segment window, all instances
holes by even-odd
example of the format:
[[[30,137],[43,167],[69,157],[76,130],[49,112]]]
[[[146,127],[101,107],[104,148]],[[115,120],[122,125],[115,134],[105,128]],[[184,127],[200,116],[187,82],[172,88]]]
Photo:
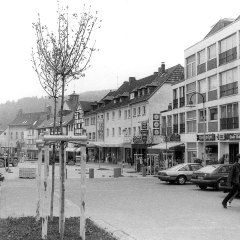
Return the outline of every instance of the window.
[[[121,110],[119,110],[118,113],[118,117],[121,118]]]
[[[141,132],[141,128],[142,127],[138,126],[138,134],[142,133]]]
[[[173,92],[173,99],[177,99],[178,98],[177,93],[177,89],[174,89]]]
[[[115,111],[112,111],[112,120],[116,119],[115,118]]]
[[[206,81],[204,78],[203,80],[199,80],[198,83],[198,89],[200,90],[197,90],[201,93],[205,93],[207,89]]]
[[[112,128],[112,137],[116,136],[115,135],[115,130],[116,129]]]
[[[138,107],[138,116],[142,115],[141,114],[141,107]]]
[[[190,78],[196,75],[196,66],[195,59],[195,55],[193,55],[189,57],[186,60],[186,66],[187,64],[186,69],[187,73],[185,74],[187,74],[187,78]]]
[[[187,165],[183,167],[178,170],[179,171],[190,171],[190,169],[188,165]]]
[[[235,129],[239,127],[238,107],[238,103],[231,103],[233,104],[229,104],[221,106],[221,111],[220,128],[221,130],[226,129]]]
[[[91,133],[89,133],[89,138],[91,141]]]
[[[131,135],[131,128],[128,128],[128,133],[130,137]]]
[[[142,113],[143,116],[146,115],[146,107],[144,106],[142,106],[142,110],[143,114]]]
[[[118,130],[118,135],[121,136],[121,127],[119,127]]]
[[[233,35],[227,38],[222,40],[221,42],[220,40],[220,53],[226,52],[226,51],[235,47],[236,47],[236,34]]]
[[[208,60],[210,60],[214,58],[216,58],[216,44],[214,44],[208,47]]]
[[[96,118],[95,117],[91,117],[91,125],[95,125]]]
[[[127,119],[127,110],[124,110],[124,119]]]
[[[135,137],[136,133],[136,127],[133,127],[133,134]]]
[[[92,139],[95,140],[95,136],[96,136],[94,131],[92,134]]]
[[[109,129],[107,127],[107,137],[109,137]]]
[[[142,96],[146,95],[145,94],[145,89],[143,87],[142,92]]]
[[[237,80],[237,68],[233,68],[235,69],[231,69],[231,70],[220,73],[220,81],[221,85],[224,85],[238,81]]]
[[[136,108],[133,108],[133,117],[136,117]]]
[[[205,57],[205,49],[199,52],[198,53],[198,65],[202,64],[206,62]]]
[[[18,139],[18,132],[16,132],[16,139]]]
[[[109,120],[109,113],[107,113],[107,117],[106,115],[107,120]]]
[[[132,110],[128,109],[128,118],[131,118],[131,111]]]
[[[218,109],[216,108],[210,108],[209,111],[209,116],[210,114],[209,118],[210,116],[210,121],[216,121],[218,118]]]
[[[215,75],[208,78],[208,87],[209,91],[216,90],[217,88],[217,75]]]
[[[130,95],[130,100],[134,99],[134,93],[133,91]]]
[[[188,134],[190,132],[196,132],[196,111],[190,111],[188,112],[187,113],[187,117],[186,115],[187,119],[187,130]]]
[[[204,110],[199,110],[199,122],[204,122],[206,120],[207,121],[206,109]]]

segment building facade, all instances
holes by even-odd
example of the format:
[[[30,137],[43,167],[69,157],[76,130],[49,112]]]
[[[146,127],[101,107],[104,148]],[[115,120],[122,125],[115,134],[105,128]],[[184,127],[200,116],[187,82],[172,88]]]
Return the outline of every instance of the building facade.
[[[185,50],[185,80],[174,85],[173,88],[172,110],[163,112],[161,114],[162,127],[172,132],[180,135],[181,142],[185,143],[185,151],[184,162],[192,162],[197,159],[201,159],[207,163],[217,162],[222,155],[227,163],[233,163],[236,155],[239,151],[240,132],[239,125],[239,114],[240,96],[239,98],[240,56],[240,19],[223,19],[216,23],[203,40]]]

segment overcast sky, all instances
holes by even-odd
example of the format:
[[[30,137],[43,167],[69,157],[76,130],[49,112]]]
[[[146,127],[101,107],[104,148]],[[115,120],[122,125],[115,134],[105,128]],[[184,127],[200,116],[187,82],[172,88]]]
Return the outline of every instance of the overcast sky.
[[[184,50],[202,39],[210,31],[210,27],[223,18],[236,18],[240,13],[239,9],[240,4],[239,0],[203,0],[199,1],[191,0],[111,0],[84,0],[99,12],[99,17],[102,21],[102,28],[95,34],[96,46],[100,51],[93,55],[91,63],[92,67],[86,72],[86,77],[71,83],[67,91],[68,95],[74,90],[78,93],[91,90],[116,89],[122,82],[127,81],[131,75],[138,79],[150,75],[159,68],[163,60],[167,68],[180,63],[184,64]],[[31,49],[36,45],[32,22],[37,21],[37,13],[39,12],[44,23],[50,24],[56,21],[54,15],[57,9],[57,0],[6,0],[1,2],[0,22],[1,36],[0,40],[1,86],[0,103],[25,97],[46,95],[38,81],[37,74],[32,70],[31,57]],[[61,0],[62,4],[67,2],[73,12],[81,12],[82,0]]]

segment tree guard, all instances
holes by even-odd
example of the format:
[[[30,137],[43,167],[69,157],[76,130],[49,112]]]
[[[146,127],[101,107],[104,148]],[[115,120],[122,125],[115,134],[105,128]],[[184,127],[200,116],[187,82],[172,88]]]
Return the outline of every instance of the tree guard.
[[[53,135],[44,135],[41,140],[37,140],[36,142],[38,146],[44,146],[45,155],[44,168],[44,200],[42,204],[40,200],[41,196],[42,195],[38,194],[38,199],[37,210],[42,205],[42,210],[43,214],[42,223],[42,239],[47,239],[47,230],[48,216],[49,214],[47,205],[48,199],[48,193],[47,189],[48,185],[47,183],[49,167],[49,144],[52,143],[60,142],[64,144],[64,159],[61,159],[61,153],[60,156],[60,183],[59,220],[59,231],[63,236],[64,231],[65,215],[65,188],[66,166],[66,143],[71,141],[81,146],[80,148],[82,153],[81,164],[81,173],[80,196],[80,204],[81,208],[80,225],[80,237],[85,240],[85,231],[86,221],[85,212],[86,190],[86,173],[85,175],[86,167],[86,152],[87,136],[75,136]],[[41,173],[40,168],[41,163],[40,159],[42,159],[41,150],[39,150],[38,157],[38,171],[39,169],[38,177],[39,181],[37,182],[38,190],[40,192],[40,185],[39,180],[40,181],[39,173]]]

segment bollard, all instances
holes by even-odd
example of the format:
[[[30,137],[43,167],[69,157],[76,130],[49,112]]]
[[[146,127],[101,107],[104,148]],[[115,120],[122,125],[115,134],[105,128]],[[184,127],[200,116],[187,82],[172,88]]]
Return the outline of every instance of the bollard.
[[[114,168],[114,178],[117,178],[121,176],[121,168]]]
[[[89,178],[94,178],[94,168],[89,168]]]
[[[142,176],[145,177],[146,177],[146,167],[142,167]]]

